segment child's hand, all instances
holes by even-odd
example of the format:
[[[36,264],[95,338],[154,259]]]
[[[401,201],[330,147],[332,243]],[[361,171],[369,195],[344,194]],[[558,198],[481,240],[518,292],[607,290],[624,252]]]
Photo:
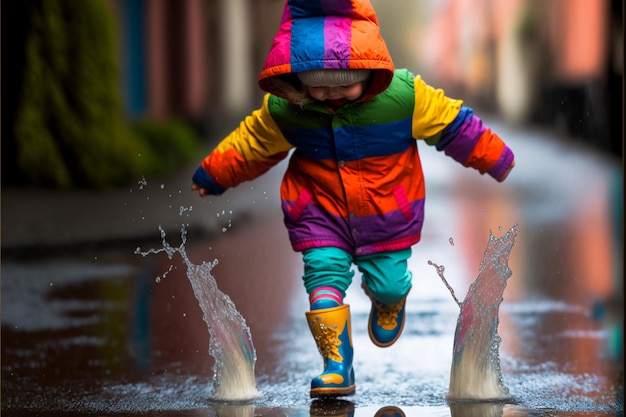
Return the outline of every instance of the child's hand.
[[[201,187],[195,183],[192,183],[192,188],[191,186],[192,191],[197,191],[200,197],[204,197],[208,195],[209,195],[208,191],[204,188]]]

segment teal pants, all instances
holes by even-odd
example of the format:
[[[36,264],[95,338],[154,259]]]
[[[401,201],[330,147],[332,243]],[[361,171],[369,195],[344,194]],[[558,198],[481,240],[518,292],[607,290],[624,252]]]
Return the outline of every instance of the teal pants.
[[[325,286],[329,286],[341,291],[343,296],[353,280],[354,272],[352,268],[353,263],[362,274],[362,278],[373,297],[379,302],[388,305],[394,305],[401,301],[408,293],[411,288],[412,276],[407,267],[407,261],[411,254],[410,248],[404,250],[380,253],[362,256],[354,256],[342,249],[334,247],[312,248],[303,252],[304,270],[303,281],[308,294],[317,288]]]

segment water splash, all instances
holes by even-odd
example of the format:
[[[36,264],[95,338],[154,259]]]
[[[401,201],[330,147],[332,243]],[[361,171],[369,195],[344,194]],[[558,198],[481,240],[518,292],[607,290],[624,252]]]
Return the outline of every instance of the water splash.
[[[437,270],[438,274],[450,291],[453,297],[461,309],[457,322],[454,340],[449,390],[446,398],[453,401],[470,400],[493,401],[509,399],[509,390],[503,384],[500,366],[499,350],[501,339],[497,332],[499,321],[498,313],[508,278],[513,274],[508,266],[509,255],[519,232],[518,225],[513,225],[501,238],[495,238],[490,230],[488,245],[481,263],[478,278],[471,284],[463,302],[459,303],[453,291],[443,275],[443,268],[429,261]]]
[[[182,243],[177,247],[172,247],[166,240],[166,234],[162,227],[159,227],[162,240],[163,248],[144,251],[137,247],[135,253],[144,256],[165,252],[170,260],[177,252],[181,256],[187,268],[187,276],[191,284],[195,296],[198,301],[203,313],[203,319],[207,326],[210,337],[209,348],[209,353],[215,360],[213,369],[214,373],[214,387],[211,398],[220,401],[248,401],[261,397],[255,385],[254,368],[256,361],[256,353],[250,332],[243,317],[238,311],[229,296],[220,291],[211,272],[212,268],[217,264],[217,259],[211,263],[204,262],[200,265],[193,264],[189,259],[184,248],[186,241],[186,230],[184,225],[181,229]],[[156,280],[166,276],[167,272]]]

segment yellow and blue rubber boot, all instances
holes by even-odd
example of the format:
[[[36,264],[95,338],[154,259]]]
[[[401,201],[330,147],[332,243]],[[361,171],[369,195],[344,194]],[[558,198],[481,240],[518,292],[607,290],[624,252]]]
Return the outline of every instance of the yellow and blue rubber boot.
[[[374,298],[364,282],[362,282],[362,287],[371,300],[372,304],[368,322],[368,329],[370,338],[374,344],[380,347],[388,347],[395,343],[401,334],[404,326],[406,295],[399,303],[392,305],[386,305],[379,302]]]
[[[324,361],[324,372],[311,380],[310,398],[348,396],[354,394],[356,388],[353,367],[353,350],[351,332],[350,312],[349,305],[344,304],[337,307],[313,310],[306,313],[308,323],[312,334],[316,342],[319,351]]]

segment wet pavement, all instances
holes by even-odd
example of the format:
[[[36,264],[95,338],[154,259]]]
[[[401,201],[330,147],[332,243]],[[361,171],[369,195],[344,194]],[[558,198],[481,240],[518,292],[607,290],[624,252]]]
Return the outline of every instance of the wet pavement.
[[[102,193],[82,192],[52,193],[2,189],[2,414],[6,416],[292,416],[343,415],[370,417],[401,413],[410,416],[623,416],[622,307],[622,163],[566,139],[557,140],[547,131],[514,128],[488,121],[516,151],[517,167],[503,185],[464,168],[430,148],[420,145],[427,181],[426,223],[421,244],[416,245],[410,262],[415,281],[407,302],[407,320],[402,338],[389,349],[374,347],[367,334],[369,300],[355,283],[344,300],[351,305],[357,395],[335,402],[310,401],[309,382],[323,367],[303,315],[309,305],[300,281],[301,257],[290,249],[279,208],[278,187],[284,164],[254,182],[246,183],[217,198],[200,199],[189,191],[188,172],[167,180],[140,179],[135,187]],[[508,262],[512,271],[500,309],[499,335],[502,378],[512,397],[504,403],[448,404],[447,399],[454,332],[459,308],[429,261],[445,266],[445,276],[461,300],[477,274],[491,230],[498,237],[516,223],[521,230]],[[160,254],[144,256],[134,255],[135,249],[161,248],[159,226],[163,227],[170,245],[180,245],[183,225],[188,233],[184,248],[192,263],[219,260],[212,272],[220,289],[231,297],[250,328],[257,354],[256,375],[261,398],[246,404],[212,403],[213,359],[208,355],[209,336],[181,259]]]

